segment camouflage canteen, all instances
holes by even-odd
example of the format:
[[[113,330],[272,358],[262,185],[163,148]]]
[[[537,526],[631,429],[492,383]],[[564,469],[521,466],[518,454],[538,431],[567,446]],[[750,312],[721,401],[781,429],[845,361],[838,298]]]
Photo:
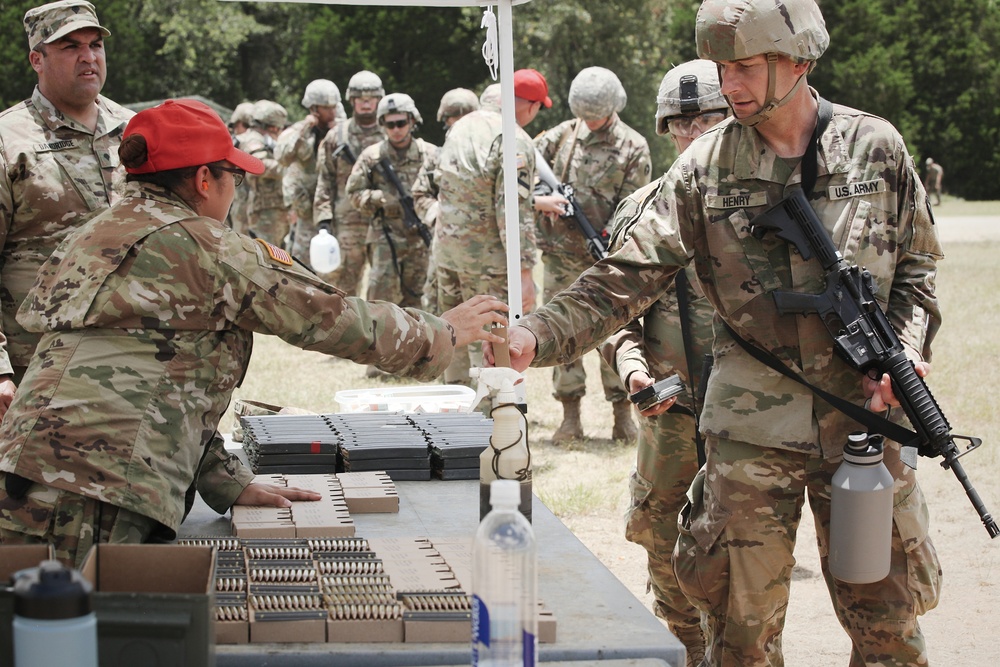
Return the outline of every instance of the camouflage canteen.
[[[379,124],[382,124],[385,115],[397,113],[406,113],[411,115],[416,124],[422,124],[423,120],[413,100],[409,95],[402,93],[390,93],[380,99],[377,107],[376,116]]]
[[[704,0],[698,11],[696,21],[696,45],[699,58],[716,61],[734,61],[748,58],[761,54],[775,53],[788,56],[798,61],[817,61],[829,46],[830,39],[821,12],[814,0]]]
[[[502,92],[500,83],[494,83],[486,87],[481,94],[479,100],[481,107],[492,107],[499,108],[501,103],[501,98]]]
[[[315,106],[328,106],[337,107],[341,102],[341,94],[336,84],[329,80],[325,79],[318,79],[310,82],[306,87],[301,103],[303,107],[310,109]]]
[[[237,105],[233,111],[229,120],[228,124],[231,129],[237,123],[241,123],[249,128],[253,121],[254,103],[250,102],[244,102]]]
[[[363,70],[354,74],[349,81],[347,91],[347,99],[349,102],[356,98],[370,96],[380,98],[385,97],[385,91],[380,77],[371,71]]]
[[[272,127],[276,127],[283,130],[287,124],[287,112],[281,104],[268,100],[260,100],[253,105],[253,120],[255,124],[263,128]]]
[[[598,121],[609,117],[625,108],[627,101],[627,95],[618,77],[612,71],[602,67],[589,67],[580,71],[571,83],[568,98],[570,108],[575,117],[585,121]]]
[[[669,134],[668,120],[682,116],[695,115],[717,110],[728,111],[729,107],[721,92],[717,65],[710,60],[694,60],[677,66],[668,71],[661,82],[656,100],[657,106],[655,117],[656,134],[661,135]]]
[[[112,33],[100,24],[93,4],[82,0],[61,0],[30,9],[24,15],[23,22],[27,35],[30,50],[34,50],[39,44],[49,44],[75,31],[86,28],[97,28],[105,38]]]
[[[457,116],[461,116],[476,110],[480,107],[480,101],[474,92],[465,88],[456,88],[446,92],[442,97],[436,117],[438,122],[443,122],[448,118]]]

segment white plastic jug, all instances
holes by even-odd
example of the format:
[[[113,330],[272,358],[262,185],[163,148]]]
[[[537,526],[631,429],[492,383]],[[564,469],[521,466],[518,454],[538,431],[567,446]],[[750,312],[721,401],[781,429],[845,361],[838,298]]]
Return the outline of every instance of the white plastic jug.
[[[312,269],[319,274],[325,274],[336,270],[341,265],[341,254],[338,240],[327,229],[321,228],[317,234],[310,240],[310,264]]]

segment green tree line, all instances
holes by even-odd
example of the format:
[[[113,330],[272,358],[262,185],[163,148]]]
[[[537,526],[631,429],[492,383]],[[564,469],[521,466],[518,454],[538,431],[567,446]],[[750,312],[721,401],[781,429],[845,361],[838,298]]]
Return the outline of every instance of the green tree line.
[[[351,75],[364,68],[380,74],[388,91],[406,92],[414,98],[425,120],[421,135],[439,144],[444,134],[434,119],[441,94],[458,85],[478,91],[491,82],[480,52],[485,33],[481,28],[481,8],[347,6],[272,2],[224,2],[217,0],[94,0],[102,21],[114,33],[107,41],[109,75],[104,93],[121,104],[198,94],[231,108],[241,101],[267,98],[283,103],[294,120],[306,113],[299,103],[304,86],[314,78],[330,78],[344,90]],[[968,199],[1000,199],[1000,11],[995,0],[820,0],[833,43],[809,79],[825,98],[883,116],[900,128],[922,172],[924,158],[931,156],[946,168],[945,190]],[[670,67],[695,57],[693,38],[697,0],[537,0],[514,7],[515,67],[533,67],[547,75],[554,104],[527,128],[533,134],[571,117],[566,98],[572,77],[583,67],[598,65],[614,70],[621,78],[630,98],[622,119],[649,138],[656,171],[664,170],[675,156],[669,140],[654,133],[655,98],[661,77]],[[28,64],[22,18],[36,0],[0,0],[0,104],[6,107],[29,96],[36,77]]]

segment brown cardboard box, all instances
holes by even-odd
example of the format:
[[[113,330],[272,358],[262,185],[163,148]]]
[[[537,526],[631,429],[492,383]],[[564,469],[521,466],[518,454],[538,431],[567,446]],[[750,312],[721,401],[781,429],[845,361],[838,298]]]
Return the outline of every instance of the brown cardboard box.
[[[98,620],[99,651],[101,667],[134,667],[136,655],[155,655],[157,667],[197,667],[214,665],[214,575],[215,547],[176,545],[100,544],[90,548],[80,571],[94,586],[93,604]]]
[[[325,613],[323,618],[303,619],[284,621],[261,621],[256,618],[255,610],[251,609],[250,614],[250,643],[263,643],[326,642],[327,633]]]

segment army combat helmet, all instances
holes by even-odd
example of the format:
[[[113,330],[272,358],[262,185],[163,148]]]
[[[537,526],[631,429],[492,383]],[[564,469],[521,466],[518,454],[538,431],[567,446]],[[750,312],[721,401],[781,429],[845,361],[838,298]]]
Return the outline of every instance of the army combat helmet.
[[[303,107],[309,109],[315,106],[328,106],[337,107],[341,102],[341,94],[338,87],[332,81],[325,79],[318,79],[310,82],[306,87],[301,103]]]
[[[477,95],[472,91],[465,88],[456,88],[446,92],[442,97],[436,117],[438,122],[443,122],[447,119],[453,117],[459,117],[476,110],[480,108],[480,101]]]
[[[252,116],[255,124],[261,128],[276,127],[283,130],[287,124],[287,112],[282,105],[266,99],[262,99],[254,103]]]
[[[356,98],[370,96],[380,98],[385,97],[385,92],[382,81],[379,76],[370,71],[363,70],[354,74],[349,80],[346,94],[348,102]]]
[[[609,117],[625,108],[627,101],[627,95],[618,77],[612,71],[602,67],[587,67],[578,73],[571,83],[567,101],[574,116],[584,121],[598,121]]]
[[[738,120],[742,125],[753,126],[769,118],[775,110],[792,98],[804,81],[804,74],[781,100],[775,100],[776,63],[779,56],[784,55],[799,63],[810,62],[809,72],[829,45],[829,36],[820,10],[814,0],[703,0],[696,17],[696,33],[697,51],[700,58],[716,61],[731,61],[744,59],[763,54],[767,56],[769,81],[767,93],[761,110],[747,118]]]
[[[662,80],[657,95],[657,110],[655,116],[655,128],[658,135],[669,134],[668,124],[670,120],[681,117],[698,115],[713,111],[721,111],[728,112],[729,106],[721,92],[717,65],[710,60],[694,60],[682,64],[669,70]]]
[[[248,128],[252,123],[253,117],[254,103],[250,102],[242,102],[234,109],[227,125],[232,129],[238,122]]]
[[[400,113],[408,113],[416,124],[422,124],[423,120],[412,99],[409,95],[402,93],[391,93],[386,95],[379,101],[376,112],[377,122],[381,125],[385,116],[389,114]]]

